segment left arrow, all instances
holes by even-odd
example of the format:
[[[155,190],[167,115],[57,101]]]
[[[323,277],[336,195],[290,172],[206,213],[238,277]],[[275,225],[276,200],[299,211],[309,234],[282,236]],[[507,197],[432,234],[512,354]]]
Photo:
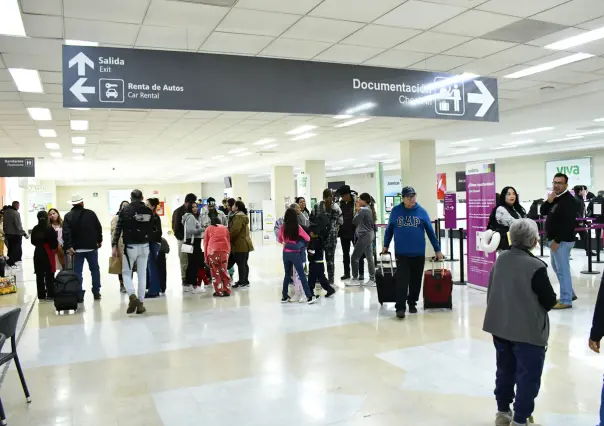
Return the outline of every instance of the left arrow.
[[[80,102],[88,102],[88,101],[84,94],[95,94],[95,87],[89,86],[82,86],[87,80],[87,78],[81,78],[69,89]]]
[[[71,68],[77,64],[78,68],[78,76],[85,76],[86,72],[86,66],[88,66],[92,69],[94,69],[94,62],[82,52],[80,52],[74,57],[69,61],[69,68]]]

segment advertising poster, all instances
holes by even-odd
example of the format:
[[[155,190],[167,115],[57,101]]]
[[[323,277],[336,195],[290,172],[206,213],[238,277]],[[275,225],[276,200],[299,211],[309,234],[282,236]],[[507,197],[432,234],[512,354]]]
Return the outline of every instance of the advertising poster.
[[[490,163],[467,164],[466,171],[467,233],[467,278],[469,284],[481,289],[487,289],[489,275],[496,258],[496,253],[486,254],[477,247],[481,235],[487,228],[489,215],[496,204],[495,163]]]
[[[445,199],[445,194],[447,190],[447,186],[446,173],[437,173],[437,200],[441,201]]]
[[[303,172],[298,175],[297,182],[297,196],[300,197],[304,197],[305,199],[309,199],[310,193],[309,195],[310,189],[310,176]]]
[[[466,190],[466,172],[464,171],[457,171],[456,174],[456,192],[465,192]]]
[[[552,188],[552,184],[555,174],[560,173],[566,174],[569,177],[568,184],[570,190],[577,185],[586,185],[589,189],[592,185],[592,166],[590,157],[583,158],[579,158],[562,160],[550,161],[546,162],[546,188]]]
[[[161,200],[156,210],[157,215],[160,216],[160,217],[165,215],[165,202]]]
[[[445,229],[457,229],[457,197],[456,193],[449,192],[444,195],[444,209]]]
[[[384,196],[395,196],[401,193],[402,187],[402,180],[400,175],[385,175],[383,178],[383,182]]]
[[[268,242],[272,241],[276,241],[276,237],[274,234],[274,228],[277,218],[274,211],[275,209],[275,203],[270,200],[262,200],[263,219],[263,241]]]

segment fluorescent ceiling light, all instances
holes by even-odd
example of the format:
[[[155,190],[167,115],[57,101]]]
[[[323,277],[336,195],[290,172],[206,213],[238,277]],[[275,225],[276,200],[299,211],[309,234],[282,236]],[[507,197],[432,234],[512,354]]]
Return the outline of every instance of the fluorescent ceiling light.
[[[492,150],[501,150],[510,149],[513,147],[511,146],[502,146],[498,147],[494,147],[490,149]]]
[[[331,170],[333,171],[337,171],[342,170],[345,168],[343,167],[332,167]]]
[[[562,40],[545,46],[546,49],[557,50],[566,50],[570,48],[584,44],[604,38],[604,27],[597,29],[571,37]]]
[[[549,70],[565,65],[583,60],[589,58],[593,57],[595,55],[584,53],[578,53],[560,59],[544,63],[536,66],[530,67],[520,71],[504,76],[504,78],[513,79],[524,77]]]
[[[20,36],[25,37],[26,35],[19,7],[18,0],[0,0],[0,34],[11,36]]]
[[[366,167],[367,165],[366,163],[362,163],[360,164],[356,164],[355,167],[358,168]]]
[[[57,134],[55,130],[51,129],[39,129],[38,132],[41,137],[48,138],[52,138],[57,137]]]
[[[385,160],[381,161],[382,163],[387,164],[395,163],[398,160],[392,159],[388,159],[390,160]]]
[[[311,138],[315,136],[317,136],[317,134],[308,132],[310,133],[305,133],[295,137],[290,140],[294,141],[303,140]]]
[[[99,43],[97,42],[88,41],[78,40],[65,40],[65,44],[69,45],[78,46],[99,46]]]
[[[361,117],[359,118],[353,119],[342,123],[340,124],[335,125],[335,127],[339,128],[341,127],[345,127],[360,123],[365,122],[371,119],[371,117]]]
[[[60,149],[60,145],[58,143],[54,143],[48,142],[46,143],[45,144],[46,148],[53,150],[57,150]]]
[[[279,144],[277,143],[273,143],[275,144],[271,144],[263,146],[262,149],[266,149],[273,148],[279,146]]]
[[[522,131],[514,132],[511,134],[516,135],[520,135],[531,134],[540,132],[547,131],[555,129],[555,127],[542,127],[540,128],[530,129]]]
[[[269,144],[276,141],[274,140],[276,139],[265,138],[267,139],[261,139],[254,143],[254,145],[264,145]]]
[[[227,152],[230,154],[236,154],[241,153],[248,150],[246,149],[248,148],[235,148],[237,149],[233,149]]]
[[[72,151],[75,154],[82,154],[86,151],[82,148],[73,148]]]
[[[604,129],[600,130],[597,130],[585,132],[578,133],[572,134],[567,135],[567,137],[586,136],[600,134],[604,133]]]
[[[304,125],[287,132],[287,134],[292,135],[296,135],[305,133],[317,128],[317,126],[311,125]]]
[[[235,155],[239,157],[251,155],[253,153],[249,152],[242,152],[238,154]]]
[[[481,138],[473,138],[475,139],[460,140],[462,141],[453,142],[449,145],[463,145],[468,144],[474,142],[478,142],[484,140]]]
[[[385,157],[389,154],[374,154],[369,156],[371,158],[378,158]]]
[[[217,156],[213,156],[212,159],[216,160],[221,159],[225,157],[224,155],[215,155]]]
[[[77,156],[73,156],[72,159],[75,160],[80,161],[84,159],[84,156],[80,155],[75,155]]]
[[[546,143],[560,142],[572,140],[582,139],[585,137],[583,136],[571,136],[569,137],[562,138],[556,139],[554,139],[546,141]]]
[[[508,146],[512,147],[517,146],[529,144],[531,144],[535,142],[535,140],[531,139],[526,139],[528,140],[523,140],[506,143],[502,144],[502,146]]]
[[[351,115],[337,115],[332,118],[336,120],[348,119],[354,117]]]
[[[51,111],[47,108],[35,108],[31,107],[33,108],[27,108],[27,110],[30,116],[33,120],[40,121],[48,121],[52,120]]]
[[[68,108],[72,110],[83,111],[87,111],[91,109],[89,108]]]
[[[89,127],[89,123],[88,120],[71,120],[71,129],[75,131],[87,131]]]
[[[468,148],[459,150],[449,153],[445,154],[445,156],[452,156],[465,154],[471,152],[476,151],[480,149],[479,147],[472,147]]]
[[[51,157],[58,158],[62,157],[62,153],[60,152],[51,152],[50,155]]]
[[[17,88],[20,92],[35,93],[43,93],[43,88],[38,71],[34,70],[18,68],[9,68],[9,72],[13,79]],[[0,3],[4,0],[0,0]]]
[[[368,110],[373,108],[377,106],[377,104],[373,102],[368,102],[361,104],[346,110],[346,114],[349,115],[353,115],[359,112]]]
[[[593,120],[596,122],[604,122],[604,118],[599,118],[597,119]]]
[[[86,137],[82,137],[81,136],[77,137],[72,137],[72,144],[77,145],[84,145],[86,142]]]

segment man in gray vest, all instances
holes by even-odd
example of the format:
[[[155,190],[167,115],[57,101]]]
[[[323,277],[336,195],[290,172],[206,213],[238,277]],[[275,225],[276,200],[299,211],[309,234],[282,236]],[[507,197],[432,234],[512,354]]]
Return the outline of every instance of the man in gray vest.
[[[534,410],[534,401],[539,391],[550,327],[548,313],[556,304],[556,295],[549,281],[546,264],[532,255],[531,250],[536,246],[538,239],[538,227],[532,219],[520,219],[512,224],[510,230],[511,250],[501,253],[491,271],[487,296],[487,306],[483,330],[493,335],[497,364],[495,395],[498,408],[496,419],[496,426],[515,426],[526,425]],[[514,417],[509,407],[514,402]]]

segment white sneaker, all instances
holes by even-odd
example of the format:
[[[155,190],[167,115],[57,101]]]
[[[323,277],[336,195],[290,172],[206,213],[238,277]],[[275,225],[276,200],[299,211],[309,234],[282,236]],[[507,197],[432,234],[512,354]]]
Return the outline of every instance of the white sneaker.
[[[363,283],[357,278],[353,278],[349,280],[351,281],[347,281],[345,284],[346,287],[357,287],[361,285]]]
[[[307,303],[307,297],[303,294],[301,294],[298,299],[298,302],[301,303]]]
[[[375,278],[370,278],[368,282],[365,285],[369,287],[376,287],[376,282]]]
[[[201,286],[197,286],[192,289],[192,294],[201,294],[206,293],[206,290],[202,284]]]
[[[183,292],[186,293],[191,292],[192,290],[191,286],[183,286]]]
[[[511,411],[509,412],[499,412],[499,410],[496,414],[495,425],[498,426],[509,426],[513,419],[513,415]]]

